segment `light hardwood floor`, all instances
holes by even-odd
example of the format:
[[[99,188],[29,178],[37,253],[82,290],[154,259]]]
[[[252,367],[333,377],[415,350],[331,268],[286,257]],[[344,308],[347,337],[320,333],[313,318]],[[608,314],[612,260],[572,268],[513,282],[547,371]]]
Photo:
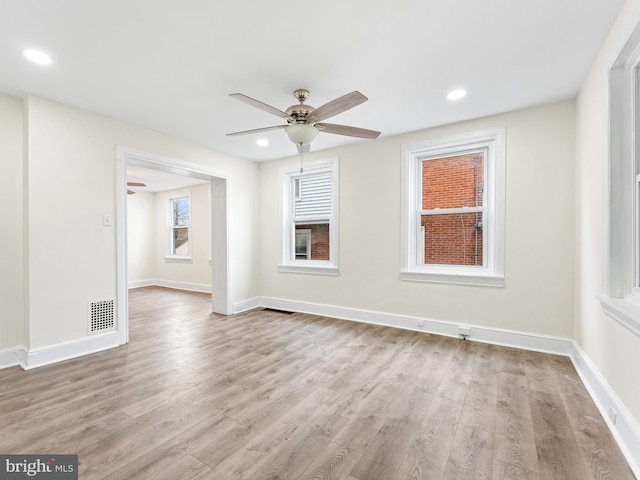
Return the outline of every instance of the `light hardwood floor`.
[[[18,367],[0,370],[0,453],[79,453],[81,480],[184,479],[339,480],[450,479],[577,479],[635,479],[568,358],[401,330],[313,316],[260,310],[228,317],[209,314],[209,296],[155,287],[130,290],[130,343],[120,348],[25,372]]]

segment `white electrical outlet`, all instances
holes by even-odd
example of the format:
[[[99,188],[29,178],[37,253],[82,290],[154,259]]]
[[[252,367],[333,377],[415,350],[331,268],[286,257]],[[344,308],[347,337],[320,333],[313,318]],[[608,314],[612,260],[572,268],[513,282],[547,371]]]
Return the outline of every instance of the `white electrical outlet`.
[[[425,324],[424,320],[418,320],[417,323],[417,327],[423,328]]]
[[[471,334],[471,329],[472,328],[468,327],[459,326],[458,329],[458,334],[462,339],[466,340],[470,338]]]

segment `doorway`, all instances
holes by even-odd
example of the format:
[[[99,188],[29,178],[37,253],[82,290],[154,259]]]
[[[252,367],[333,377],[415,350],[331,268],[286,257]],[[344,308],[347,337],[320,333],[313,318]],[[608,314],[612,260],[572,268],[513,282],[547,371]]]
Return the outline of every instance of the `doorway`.
[[[127,231],[127,167],[139,168],[191,178],[198,183],[210,183],[210,241],[211,263],[210,275],[211,295],[211,311],[227,315],[231,313],[231,307],[228,277],[228,243],[227,239],[228,223],[227,211],[228,199],[227,178],[203,166],[126,147],[117,146],[117,206],[117,303],[119,344],[128,343],[128,289],[129,285]]]

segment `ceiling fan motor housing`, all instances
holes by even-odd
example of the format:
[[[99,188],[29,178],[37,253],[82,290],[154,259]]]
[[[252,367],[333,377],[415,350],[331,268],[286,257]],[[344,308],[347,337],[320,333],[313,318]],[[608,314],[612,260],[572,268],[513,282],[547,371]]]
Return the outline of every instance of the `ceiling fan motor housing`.
[[[309,98],[310,94],[309,90],[303,89],[298,89],[293,92],[293,96],[298,100],[299,104],[290,106],[285,112],[292,119],[287,121],[290,123],[307,123],[307,115],[316,108],[303,103]]]

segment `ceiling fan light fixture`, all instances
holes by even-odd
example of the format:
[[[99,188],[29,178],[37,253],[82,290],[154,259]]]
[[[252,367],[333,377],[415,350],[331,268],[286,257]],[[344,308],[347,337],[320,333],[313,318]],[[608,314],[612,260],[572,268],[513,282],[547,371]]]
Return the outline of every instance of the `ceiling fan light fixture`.
[[[286,132],[290,140],[294,143],[300,145],[306,145],[311,143],[319,133],[317,128],[313,125],[298,123],[287,125]]]

